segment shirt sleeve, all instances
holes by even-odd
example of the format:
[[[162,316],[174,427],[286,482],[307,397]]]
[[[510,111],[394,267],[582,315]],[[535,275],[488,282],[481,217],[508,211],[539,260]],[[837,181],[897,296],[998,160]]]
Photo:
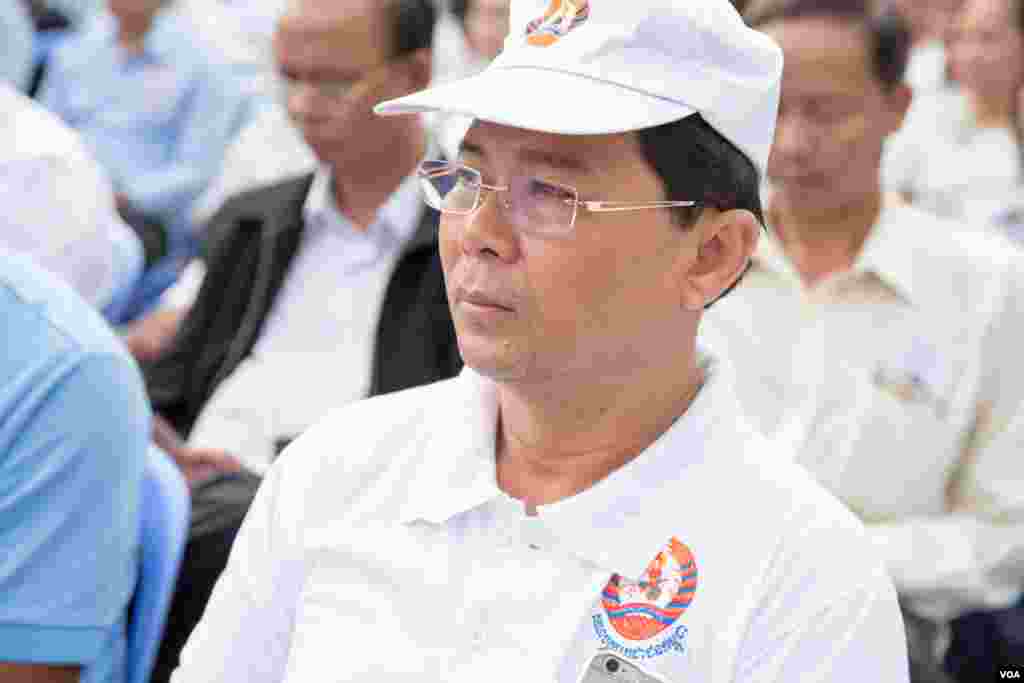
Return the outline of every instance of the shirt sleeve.
[[[981,349],[982,365],[974,427],[948,488],[949,515],[931,518],[913,518],[898,522],[869,525],[870,535],[881,555],[886,559],[899,592],[909,598],[907,606],[923,616],[938,620],[951,619],[969,610],[1010,606],[1019,598],[1024,579],[1024,459],[1024,365],[1019,358],[1019,344],[1024,332],[1024,267],[1012,258],[987,329],[983,333]]]
[[[206,186],[217,174],[225,151],[233,135],[241,126],[249,113],[249,102],[240,90],[218,71],[204,70],[194,80],[176,132],[177,141],[171,161],[150,172],[126,180],[126,190],[131,200],[147,213],[178,221],[188,220],[189,209]]]
[[[123,616],[135,587],[139,492],[149,433],[149,411],[138,372],[126,356],[95,354],[82,357],[77,363],[43,370],[26,379],[27,395],[14,403],[14,410],[0,421],[0,616],[0,661],[26,663],[87,665],[101,655],[111,637],[110,630]]]
[[[771,609],[760,613],[751,624],[748,637],[741,651],[733,681],[740,683],[861,683],[865,681],[885,681],[889,683],[908,683],[909,675],[906,641],[895,593],[890,581],[880,570],[867,576],[858,587],[836,597],[819,610],[801,618],[794,623]]]
[[[20,2],[4,2],[0,8],[0,36],[4,37],[0,44],[0,82],[10,82],[23,92],[29,89],[34,60],[33,48],[34,30],[27,11]]]
[[[192,633],[181,654],[178,668],[172,676],[171,683],[230,682],[271,683],[283,680],[290,649],[295,607],[302,581],[301,564],[293,538],[296,525],[288,520],[281,501],[281,468],[273,467],[263,481],[232,548],[227,567],[216,585],[203,617]]]

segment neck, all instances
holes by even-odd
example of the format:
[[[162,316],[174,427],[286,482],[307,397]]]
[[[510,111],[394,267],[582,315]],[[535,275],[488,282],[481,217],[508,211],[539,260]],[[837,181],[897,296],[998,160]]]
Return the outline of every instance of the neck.
[[[1012,126],[1017,109],[1015,93],[1009,93],[997,95],[985,94],[974,91],[968,91],[967,95],[970,109],[974,116],[975,124],[980,128],[1003,128]]]
[[[366,230],[371,226],[379,209],[413,171],[426,152],[423,133],[421,129],[418,136],[389,141],[387,153],[374,160],[379,163],[355,163],[351,165],[332,164],[333,190],[336,205],[341,213],[351,220],[357,229]]]
[[[499,486],[511,496],[524,501],[528,510],[572,496],[588,488],[634,458],[671,427],[674,421],[688,409],[704,380],[704,374],[692,352],[673,368],[655,364],[622,377],[586,378],[585,385],[565,386],[500,383],[499,388],[500,415],[497,439],[497,469]]]
[[[118,26],[117,41],[126,51],[136,53],[142,51],[146,36],[152,27],[153,16],[141,16],[124,17],[118,18]]]
[[[791,203],[782,197],[774,198],[769,208],[769,221],[787,256],[807,286],[813,286],[829,275],[851,268],[878,218],[882,202],[881,192],[877,190],[844,205],[821,210],[809,209],[797,203]]]

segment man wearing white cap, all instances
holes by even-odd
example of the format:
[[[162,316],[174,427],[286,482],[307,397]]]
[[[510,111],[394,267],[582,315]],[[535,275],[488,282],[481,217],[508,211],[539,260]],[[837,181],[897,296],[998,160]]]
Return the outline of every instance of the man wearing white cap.
[[[851,515],[739,418],[726,366],[699,355],[694,344],[701,311],[737,281],[755,247],[759,230],[758,179],[773,135],[782,57],[769,39],[746,28],[727,0],[554,0],[514,0],[506,49],[482,75],[379,105],[383,114],[441,110],[475,117],[457,162],[425,162],[419,171],[427,202],[442,212],[440,246],[450,304],[466,371],[453,380],[361,402],[337,411],[297,440],[269,471],[203,619],[183,653],[174,681],[605,681],[886,681],[907,681],[905,646],[894,590]]]

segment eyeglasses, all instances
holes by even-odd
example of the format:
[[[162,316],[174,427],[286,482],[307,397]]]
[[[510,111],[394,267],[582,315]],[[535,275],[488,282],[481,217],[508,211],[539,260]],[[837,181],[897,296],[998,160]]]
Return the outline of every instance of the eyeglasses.
[[[337,104],[344,102],[349,96],[352,91],[361,86],[373,87],[389,75],[388,67],[399,62],[399,58],[387,60],[372,67],[362,75],[354,78],[342,79],[312,79],[302,78],[292,73],[282,71],[280,75],[284,85],[285,96],[290,97],[300,86],[308,86],[316,96],[326,102]]]
[[[427,204],[445,214],[467,217],[482,206],[484,191],[506,193],[506,198],[502,204],[510,221],[517,230],[541,235],[564,236],[571,233],[579,210],[596,213],[684,207],[698,208],[699,201],[656,201],[634,202],[580,200],[576,188],[533,177],[516,177],[507,186],[494,186],[483,183],[481,173],[474,169],[460,164],[443,161],[423,161],[418,170],[421,187]]]

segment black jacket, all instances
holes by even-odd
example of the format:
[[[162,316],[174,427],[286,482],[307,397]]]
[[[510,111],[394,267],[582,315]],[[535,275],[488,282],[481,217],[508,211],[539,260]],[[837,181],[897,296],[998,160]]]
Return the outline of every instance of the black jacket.
[[[250,354],[297,251],[304,227],[302,209],[312,182],[312,174],[239,195],[228,202],[211,220],[207,230],[207,273],[197,299],[168,350],[157,360],[142,366],[154,410],[170,421],[181,433],[187,435],[202,408],[219,384]],[[372,371],[371,396],[452,377],[462,367],[448,306],[437,245],[437,212],[426,208],[419,226],[400,257],[385,294],[377,330]],[[267,401],[288,400],[286,395],[267,395]]]

